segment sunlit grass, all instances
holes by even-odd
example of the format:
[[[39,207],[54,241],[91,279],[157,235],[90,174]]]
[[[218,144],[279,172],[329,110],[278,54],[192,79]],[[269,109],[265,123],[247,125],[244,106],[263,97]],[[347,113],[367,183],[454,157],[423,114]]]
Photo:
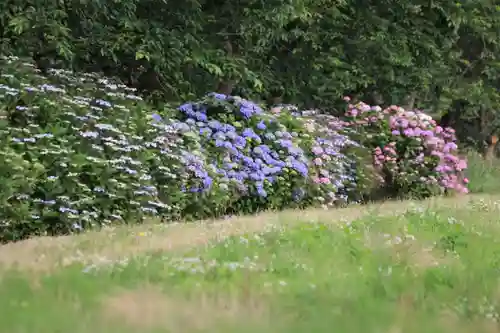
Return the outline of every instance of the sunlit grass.
[[[224,221],[226,228],[221,229],[216,222],[199,225],[117,230],[52,240],[53,248],[46,239],[38,239],[38,251],[47,255],[47,271],[42,271],[38,265],[24,263],[16,267],[2,258],[3,267],[0,289],[1,332],[238,332],[496,332],[499,306],[498,265],[500,261],[499,227],[497,223],[500,206],[495,197],[472,197],[464,199],[386,204],[382,206],[332,211],[287,212]],[[22,253],[13,251],[14,245],[2,247],[22,263]],[[78,254],[80,259],[63,266],[60,260]],[[105,235],[111,235],[107,248],[103,243]],[[158,236],[172,246],[161,246]],[[122,256],[117,255],[118,243],[122,244]]]

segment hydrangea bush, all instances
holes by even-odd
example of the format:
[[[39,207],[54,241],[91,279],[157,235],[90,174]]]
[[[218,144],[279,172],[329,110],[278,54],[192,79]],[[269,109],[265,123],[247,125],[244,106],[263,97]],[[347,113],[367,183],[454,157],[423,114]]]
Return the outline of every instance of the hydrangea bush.
[[[357,138],[368,148],[372,150],[373,164],[380,173],[387,189],[391,196],[408,196],[420,198],[443,192],[452,193],[467,193],[467,179],[463,177],[463,171],[467,168],[466,160],[458,155],[454,129],[437,126],[435,121],[429,116],[419,111],[408,111],[396,106],[391,106],[385,109],[378,106],[371,106],[360,102],[355,104],[349,104],[346,116],[351,126],[357,134]]]
[[[317,110],[298,111],[297,107],[293,107],[288,106],[292,119],[299,119],[305,132],[312,138],[308,145],[307,150],[312,161],[313,173],[313,182],[317,184],[325,184],[333,183],[337,190],[334,199],[343,202],[352,201],[359,199],[356,192],[361,189],[362,182],[358,181],[363,172],[363,169],[360,163],[360,152],[364,150],[359,144],[351,139],[352,131],[346,122],[332,115],[323,113]],[[320,200],[325,199],[320,197]]]
[[[212,208],[221,211],[243,213],[255,212],[260,209],[281,209],[287,207],[301,207],[314,204],[329,206],[346,196],[346,185],[353,181],[348,172],[348,159],[342,153],[345,148],[355,143],[326,126],[316,128],[313,120],[298,114],[265,112],[260,106],[252,102],[238,97],[212,93],[200,101],[181,105],[177,117],[190,127],[191,131],[201,137],[202,155],[207,156],[208,165],[204,166],[200,164],[196,166],[196,175],[202,185],[185,189],[199,196],[199,200],[193,201],[193,212],[200,212],[201,207],[211,207],[216,203],[220,206]]]
[[[0,61],[3,71],[0,78],[0,103],[2,112],[0,122],[0,151],[2,162],[0,177],[0,236],[3,240],[18,239],[36,234],[56,234],[72,232],[93,226],[138,220],[150,215],[180,216],[184,208],[184,193],[179,189],[189,182],[193,173],[188,167],[194,157],[190,152],[197,149],[197,141],[183,134],[188,127],[176,121],[156,121],[145,105],[129,88],[91,74],[76,75],[68,71],[52,70],[48,77],[41,76],[32,65],[16,58],[5,58]]]

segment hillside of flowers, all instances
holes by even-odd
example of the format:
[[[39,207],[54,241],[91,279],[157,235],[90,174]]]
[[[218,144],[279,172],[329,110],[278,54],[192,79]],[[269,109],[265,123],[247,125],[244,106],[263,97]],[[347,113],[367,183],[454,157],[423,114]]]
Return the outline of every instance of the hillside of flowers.
[[[185,103],[174,110],[154,110],[127,86],[96,74],[51,70],[44,76],[30,63],[14,57],[0,59],[0,159],[0,239],[3,243],[39,235],[69,234],[87,229],[122,223],[137,223],[154,216],[165,222],[219,217],[231,214],[249,214],[270,209],[301,208],[313,206],[327,208],[364,200],[366,193],[382,190],[388,197],[401,196],[424,197],[441,193],[466,192],[465,163],[458,155],[453,130],[442,128],[422,113],[406,111],[397,107],[383,109],[361,103],[347,104],[345,117],[339,118],[313,111],[300,111],[292,107],[282,107],[279,112],[270,112],[257,103],[237,97],[211,93],[199,100]]]

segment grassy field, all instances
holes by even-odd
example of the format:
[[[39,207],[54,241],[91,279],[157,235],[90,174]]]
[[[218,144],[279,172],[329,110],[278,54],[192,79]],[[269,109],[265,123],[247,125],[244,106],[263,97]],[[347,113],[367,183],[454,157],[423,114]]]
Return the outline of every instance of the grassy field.
[[[388,202],[384,204],[327,211],[320,210],[294,211],[186,225],[148,225],[116,229],[70,237],[40,238],[0,247],[0,333],[46,333],[69,332],[79,333],[234,332],[390,332],[500,332],[499,316],[500,310],[500,196],[472,195],[450,199],[438,199],[422,202]]]

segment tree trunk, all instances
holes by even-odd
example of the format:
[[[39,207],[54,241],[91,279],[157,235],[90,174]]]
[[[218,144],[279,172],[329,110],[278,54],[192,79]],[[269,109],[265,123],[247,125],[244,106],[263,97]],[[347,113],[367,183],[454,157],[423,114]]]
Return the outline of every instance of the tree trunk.
[[[234,87],[234,81],[230,80],[220,80],[216,90],[217,93],[228,95],[231,95]]]
[[[216,89],[216,92],[219,93],[227,95],[231,95],[235,85],[235,81],[228,78],[221,78]],[[229,38],[230,37],[225,37],[224,44],[224,49],[226,53],[226,56],[229,58],[233,56],[233,46]]]
[[[275,106],[282,103],[282,97],[280,96],[274,96],[270,98],[269,102],[271,106]]]
[[[499,139],[498,138],[496,135],[492,135],[489,140],[488,145],[484,153],[484,158],[487,160],[492,161],[495,156],[495,149]]]
[[[410,95],[406,96],[403,107],[407,110],[409,111],[414,109],[416,98],[416,93],[414,92],[413,91]]]

